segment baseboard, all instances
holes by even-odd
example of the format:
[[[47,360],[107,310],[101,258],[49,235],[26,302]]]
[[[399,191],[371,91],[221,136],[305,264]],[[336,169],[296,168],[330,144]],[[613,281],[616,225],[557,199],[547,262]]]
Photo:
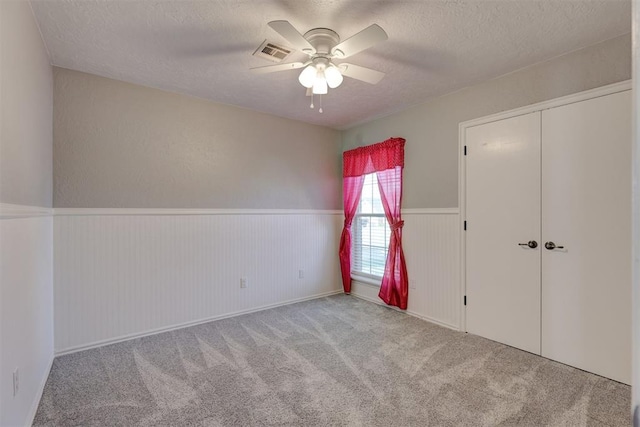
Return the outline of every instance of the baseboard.
[[[261,306],[254,308],[209,317],[197,320],[145,331],[141,332],[98,341],[83,345],[55,351],[55,357],[60,356],[117,343],[170,331],[197,325],[223,319],[261,311],[283,306],[343,293],[343,289],[339,289],[310,296],[289,300],[282,302]]]
[[[410,316],[416,317],[434,324],[450,329],[456,331],[461,331],[461,328],[455,325],[435,319],[431,317],[422,315],[415,312],[409,311],[407,311],[407,314],[412,315]]]
[[[27,418],[28,423],[26,424],[29,426],[33,425],[34,420],[44,391],[45,386],[50,374],[55,356],[52,354],[49,361],[48,366],[42,379],[36,397],[33,402],[29,411]]]
[[[431,317],[422,315],[412,311],[406,310],[401,310],[398,308],[393,306],[389,306],[382,301],[377,299],[371,298],[361,295],[351,293],[350,295],[363,300],[387,307],[387,308],[418,318],[443,327],[457,331],[461,330],[458,326],[452,325],[448,323],[440,321]]]
[[[383,302],[379,300],[362,295],[356,294],[352,292],[351,291],[350,295],[355,297],[366,301],[376,303],[374,304],[382,305],[386,306],[386,304],[383,304]],[[395,309],[395,307],[387,306],[388,307],[392,309]]]

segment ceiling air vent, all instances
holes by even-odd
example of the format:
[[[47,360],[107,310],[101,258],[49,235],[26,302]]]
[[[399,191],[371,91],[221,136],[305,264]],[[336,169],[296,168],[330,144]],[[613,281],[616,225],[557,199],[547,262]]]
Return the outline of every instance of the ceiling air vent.
[[[278,63],[283,61],[293,50],[293,49],[281,46],[271,42],[265,40],[253,54],[254,56],[266,59]]]

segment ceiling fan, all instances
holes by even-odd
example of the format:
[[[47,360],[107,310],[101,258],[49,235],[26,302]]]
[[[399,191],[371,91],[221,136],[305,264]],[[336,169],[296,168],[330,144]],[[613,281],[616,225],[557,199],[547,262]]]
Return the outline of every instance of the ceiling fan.
[[[336,88],[341,84],[345,76],[372,84],[376,84],[386,75],[382,72],[353,64],[345,63],[335,64],[332,60],[346,58],[369,48],[378,43],[388,39],[386,32],[378,24],[373,24],[349,38],[341,42],[338,34],[333,30],[326,28],[314,28],[302,35],[292,24],[285,20],[269,21],[269,26],[283,37],[296,49],[308,55],[310,59],[305,62],[296,62],[251,68],[252,72],[259,74],[295,69],[304,68],[298,78],[300,83],[307,88],[307,94],[328,94],[328,88]]]

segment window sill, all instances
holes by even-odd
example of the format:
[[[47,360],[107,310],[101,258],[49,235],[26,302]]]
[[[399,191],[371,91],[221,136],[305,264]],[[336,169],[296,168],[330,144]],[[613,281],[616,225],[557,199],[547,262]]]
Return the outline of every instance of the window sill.
[[[351,279],[361,283],[377,287],[381,286],[382,277],[378,278],[368,277],[362,276],[352,273],[351,274]]]

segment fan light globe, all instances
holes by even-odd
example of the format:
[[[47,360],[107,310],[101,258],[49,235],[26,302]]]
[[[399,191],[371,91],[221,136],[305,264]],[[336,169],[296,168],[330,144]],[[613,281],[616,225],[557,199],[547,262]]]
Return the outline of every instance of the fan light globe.
[[[309,65],[303,70],[299,76],[299,81],[304,87],[309,88],[313,87],[316,80],[317,72],[316,68],[312,65]]]
[[[313,94],[327,94],[328,92],[327,81],[325,78],[324,72],[322,70],[318,70],[316,78],[313,84]]]
[[[332,65],[327,68],[324,73],[328,87],[333,89],[338,87],[343,81],[343,77],[338,68]]]

